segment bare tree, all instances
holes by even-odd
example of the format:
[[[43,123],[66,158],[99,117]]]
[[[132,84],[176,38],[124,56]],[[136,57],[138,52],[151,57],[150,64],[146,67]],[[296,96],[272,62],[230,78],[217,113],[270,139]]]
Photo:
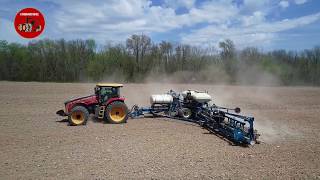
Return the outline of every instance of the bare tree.
[[[169,42],[163,41],[158,45],[160,46],[160,50],[162,55],[165,59],[165,67],[169,66],[168,65],[169,59],[172,55],[172,44]]]
[[[127,39],[126,44],[128,49],[134,54],[136,62],[139,66],[140,63],[139,62],[143,60],[145,55],[146,55],[146,52],[150,49],[151,45],[151,41],[150,37],[147,36],[143,34],[141,35],[137,35],[135,34],[131,36],[131,37]]]

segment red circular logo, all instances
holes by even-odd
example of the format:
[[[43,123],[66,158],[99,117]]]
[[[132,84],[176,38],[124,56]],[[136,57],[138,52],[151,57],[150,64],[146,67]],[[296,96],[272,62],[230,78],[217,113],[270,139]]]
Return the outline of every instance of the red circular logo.
[[[34,38],[40,35],[43,31],[45,27],[45,21],[44,17],[41,12],[34,8],[26,8],[24,9],[23,9],[17,13],[14,21],[14,25],[17,32],[19,34],[23,37],[26,38]]]

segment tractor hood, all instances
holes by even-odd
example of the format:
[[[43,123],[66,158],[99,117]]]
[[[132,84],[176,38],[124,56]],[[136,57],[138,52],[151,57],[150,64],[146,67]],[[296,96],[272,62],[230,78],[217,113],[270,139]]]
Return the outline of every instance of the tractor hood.
[[[66,114],[70,112],[72,108],[73,107],[78,104],[81,105],[86,106],[86,107],[98,104],[98,101],[96,95],[90,95],[88,96],[81,97],[75,98],[74,98],[65,102],[65,111],[66,109],[65,114]]]
[[[64,104],[67,104],[74,101],[83,101],[84,99],[84,101],[88,100],[92,102],[92,101],[96,101],[97,97],[96,99],[96,95],[90,95],[88,96],[78,97],[70,99],[64,102]]]

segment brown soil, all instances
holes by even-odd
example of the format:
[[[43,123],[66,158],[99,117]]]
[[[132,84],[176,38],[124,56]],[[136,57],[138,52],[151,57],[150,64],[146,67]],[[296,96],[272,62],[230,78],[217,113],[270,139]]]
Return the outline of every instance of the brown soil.
[[[152,179],[210,179],[214,178],[249,179],[290,179],[294,178],[313,179],[320,179],[320,88],[302,87],[255,87],[172,84],[126,84],[121,93],[126,97],[128,106],[135,104],[148,105],[149,95],[155,93],[161,93],[173,89],[178,91],[186,89],[208,90],[213,97],[216,104],[232,107],[240,105],[245,115],[253,115],[256,120],[256,128],[261,134],[262,143],[249,148],[234,146],[194,124],[165,119],[142,118],[133,120],[129,119],[128,123],[117,125],[91,121],[85,126],[71,127],[54,113],[58,110],[64,108],[63,102],[71,97],[92,94],[94,84],[69,83],[30,83],[0,82],[0,164],[0,179],[7,179]]]

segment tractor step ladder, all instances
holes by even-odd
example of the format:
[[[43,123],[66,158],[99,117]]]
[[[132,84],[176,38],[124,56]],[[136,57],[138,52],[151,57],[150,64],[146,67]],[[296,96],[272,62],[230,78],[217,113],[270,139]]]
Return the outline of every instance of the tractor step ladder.
[[[105,108],[107,107],[103,106],[100,106],[99,112],[98,115],[98,119],[103,119],[104,118]]]

